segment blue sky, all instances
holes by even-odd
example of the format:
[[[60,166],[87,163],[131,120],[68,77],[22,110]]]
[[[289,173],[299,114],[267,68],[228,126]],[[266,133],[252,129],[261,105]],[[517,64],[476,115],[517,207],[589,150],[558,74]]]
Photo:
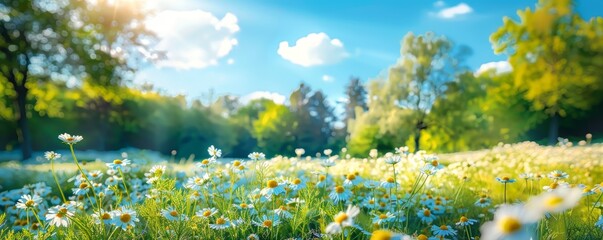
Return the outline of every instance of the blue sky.
[[[158,14],[146,23],[162,39],[157,47],[167,53],[168,59],[156,64],[144,66],[136,76],[135,83],[149,82],[170,94],[185,94],[190,98],[199,98],[212,89],[216,96],[230,94],[247,98],[270,94],[278,100],[280,95],[286,96],[302,82],[308,83],[312,88],[324,91],[333,101],[343,96],[344,87],[351,75],[360,77],[364,83],[382,74],[399,56],[401,38],[410,31],[420,34],[430,31],[446,36],[457,44],[467,45],[474,51],[466,63],[475,71],[484,63],[504,61],[507,57],[493,54],[488,36],[502,25],[502,16],[516,17],[516,10],[534,6],[536,0],[480,1],[475,0],[457,1],[321,1],[317,0],[295,1],[247,1],[153,0],[151,6]],[[603,15],[603,0],[579,0],[576,10],[587,18]]]

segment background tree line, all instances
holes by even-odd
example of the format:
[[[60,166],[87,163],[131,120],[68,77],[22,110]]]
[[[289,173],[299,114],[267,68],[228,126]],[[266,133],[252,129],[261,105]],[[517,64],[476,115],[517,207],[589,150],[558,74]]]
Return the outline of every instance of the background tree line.
[[[257,99],[244,104],[237,97],[226,95],[209,102],[162,94],[149,85],[134,87],[128,83],[138,67],[149,59],[160,59],[162,54],[152,51],[153,35],[140,24],[146,13],[136,8],[125,8],[128,12],[117,11],[112,7],[86,1],[68,1],[62,5],[41,5],[38,0],[0,2],[2,13],[7,16],[0,20],[0,146],[3,150],[21,149],[24,158],[30,157],[32,150],[45,150],[57,148],[56,135],[63,132],[73,132],[87,136],[80,148],[107,150],[132,147],[156,150],[167,154],[176,149],[179,155],[202,154],[208,145],[218,145],[228,157],[243,157],[252,151],[261,151],[271,155],[292,155],[295,148],[304,148],[309,155],[327,148],[336,149],[346,147],[351,155],[366,155],[370,149],[390,150],[400,146],[445,152],[486,148],[501,142],[535,140],[550,144],[555,142],[558,136],[580,137],[589,132],[603,132],[603,18],[584,19],[575,12],[571,1],[540,0],[536,8],[519,11],[517,17],[503,19],[503,25],[490,37],[495,52],[507,55],[513,71],[503,73],[491,70],[476,75],[464,63],[471,52],[470,48],[456,45],[445,37],[433,33],[407,34],[401,42],[400,58],[384,74],[365,81],[352,77],[344,90],[347,100],[339,106],[332,104],[324,93],[303,83],[290,94],[287,103],[281,105],[266,99]],[[343,114],[337,114],[336,107],[343,109]]]

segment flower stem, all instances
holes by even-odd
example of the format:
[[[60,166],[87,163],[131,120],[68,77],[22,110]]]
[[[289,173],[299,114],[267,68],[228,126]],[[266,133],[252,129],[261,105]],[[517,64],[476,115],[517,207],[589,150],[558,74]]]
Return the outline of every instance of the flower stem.
[[[61,195],[63,202],[64,203],[68,202],[67,201],[60,185],[58,179],[54,170],[54,159],[51,159],[51,171],[56,184],[57,184],[57,187]]]

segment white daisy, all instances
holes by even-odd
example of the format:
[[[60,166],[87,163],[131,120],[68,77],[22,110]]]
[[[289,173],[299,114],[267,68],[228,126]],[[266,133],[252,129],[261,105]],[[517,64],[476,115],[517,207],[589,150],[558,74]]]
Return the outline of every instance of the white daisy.
[[[63,204],[59,206],[55,206],[48,209],[48,212],[45,216],[47,221],[51,221],[48,223],[53,226],[60,227],[67,227],[71,224],[70,218],[74,216],[74,206],[70,204]]]
[[[183,221],[188,219],[188,217],[184,214],[180,214],[174,207],[170,206],[166,209],[162,209],[161,212],[162,216],[164,216],[167,220],[172,221]]]
[[[221,150],[216,148],[212,145],[207,149],[209,150],[207,150],[210,156],[215,159],[218,158],[220,158],[222,154],[222,152]]]
[[[248,157],[249,158],[252,160],[264,160],[265,158],[265,154],[260,152],[253,152],[249,154]]]
[[[232,224],[230,221],[230,219],[223,216],[217,218],[215,222],[210,224],[209,225],[211,229],[220,230],[222,230],[228,228],[232,226]]]
[[[131,161],[127,159],[119,160],[121,159],[116,159],[112,161],[114,162],[108,163],[106,163],[107,167],[114,170],[119,170],[119,169],[123,171],[131,164]]]
[[[26,194],[28,195],[24,195],[20,198],[15,206],[19,209],[31,209],[37,207],[43,200],[42,198],[36,195],[30,195]]]
[[[267,196],[269,197],[273,195],[278,195],[282,194],[286,192],[283,186],[285,184],[281,184],[279,183],[275,180],[269,180],[266,187],[262,189],[260,193],[265,196]]]
[[[329,195],[330,199],[334,201],[334,203],[342,202],[346,202],[348,201],[352,194],[349,190],[341,186],[336,186],[333,190]]]
[[[136,222],[139,222],[139,219],[137,217],[137,213],[133,210],[126,207],[123,207],[119,210],[114,211],[112,223],[119,228],[122,228],[122,230],[126,230],[130,227],[134,227]]]
[[[58,136],[58,139],[62,141],[63,143],[71,145],[75,144],[83,140],[83,138],[82,136],[74,135],[66,134],[68,133],[63,133]]]
[[[200,217],[204,219],[207,219],[212,216],[218,213],[218,210],[215,208],[205,208],[196,212],[196,216]]]
[[[46,153],[45,151],[44,157],[48,160],[50,161],[53,160],[61,158],[61,154],[56,153],[53,151],[47,151]]]
[[[268,216],[264,215],[262,217],[257,219],[257,221],[255,220],[251,222],[256,226],[264,228],[271,228],[279,225],[281,223],[280,222],[279,218],[275,215]]]
[[[343,229],[343,228],[354,225],[354,218],[360,213],[360,209],[356,206],[348,205],[348,209],[344,212],[340,212],[334,216],[334,221],[329,224],[326,228],[326,233],[330,234],[334,234],[341,233]]]
[[[541,215],[529,209],[522,205],[502,205],[496,210],[493,221],[484,223],[480,228],[482,235],[481,239],[529,239],[534,238],[532,228],[533,224],[537,222],[540,219]]]

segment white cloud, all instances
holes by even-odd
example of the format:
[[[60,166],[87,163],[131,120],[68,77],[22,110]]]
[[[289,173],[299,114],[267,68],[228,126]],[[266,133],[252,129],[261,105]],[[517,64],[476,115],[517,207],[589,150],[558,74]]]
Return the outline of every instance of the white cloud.
[[[477,76],[485,72],[494,69],[495,74],[500,74],[510,72],[512,71],[512,67],[509,63],[508,61],[498,61],[496,62],[490,62],[482,64],[475,73],[476,77]]]
[[[285,96],[278,93],[273,92],[261,91],[256,91],[242,97],[241,100],[242,103],[246,104],[252,100],[259,99],[266,99],[271,100],[276,103],[279,104],[284,104],[286,98]]]
[[[332,64],[340,61],[349,55],[345,50],[342,42],[337,38],[331,39],[326,33],[322,32],[320,33],[311,33],[306,36],[301,38],[296,41],[295,45],[291,46],[287,41],[282,41],[279,45],[277,53],[283,58],[291,62],[305,67],[328,64]]]
[[[231,65],[234,64],[235,60],[231,58],[230,57],[227,61],[227,64]]]
[[[434,4],[435,7],[442,7],[446,5],[444,1],[436,1]]]
[[[438,10],[437,16],[441,18],[450,19],[454,18],[458,16],[467,14],[472,12],[473,10],[470,6],[465,3],[459,3],[459,4],[448,8],[444,8],[439,11]]]
[[[322,76],[322,80],[326,82],[330,82],[334,81],[334,77],[329,75],[326,75],[326,74]]]
[[[205,68],[209,66],[218,64],[218,60],[228,55],[233,48],[238,42],[234,35],[239,30],[238,19],[233,13],[227,13],[221,20],[211,13],[200,10],[188,10],[184,11],[164,10],[148,20],[145,24],[156,33],[160,40],[155,48],[161,51],[165,51],[167,59],[158,62],[157,65],[161,67],[170,67],[180,69]]]

